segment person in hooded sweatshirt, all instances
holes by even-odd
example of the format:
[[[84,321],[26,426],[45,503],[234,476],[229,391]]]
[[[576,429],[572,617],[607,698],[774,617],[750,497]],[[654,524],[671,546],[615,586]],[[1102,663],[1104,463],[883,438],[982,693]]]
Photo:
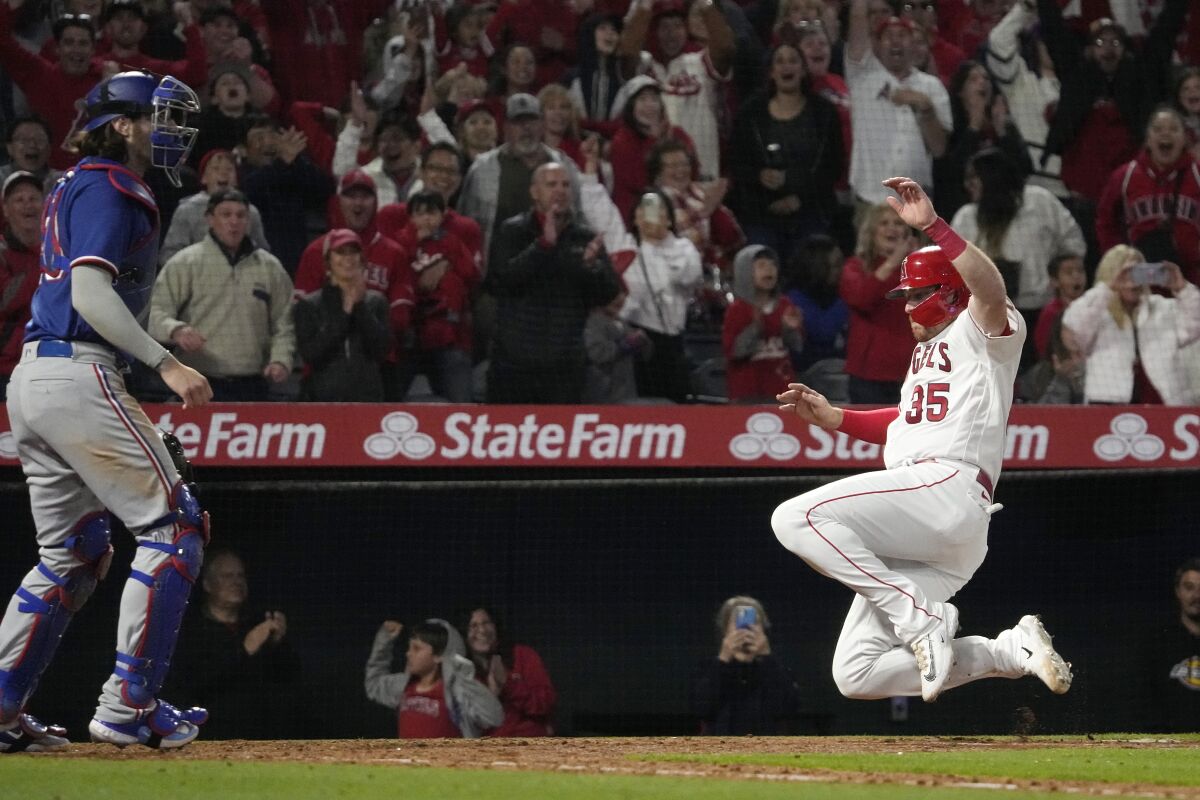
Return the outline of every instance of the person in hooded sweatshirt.
[[[779,257],[772,249],[759,245],[750,245],[740,251],[734,259],[734,301],[725,312],[722,334],[722,348],[726,363],[726,376],[729,400],[743,403],[773,402],[775,395],[793,379],[792,355],[803,349],[803,315],[781,292]]]

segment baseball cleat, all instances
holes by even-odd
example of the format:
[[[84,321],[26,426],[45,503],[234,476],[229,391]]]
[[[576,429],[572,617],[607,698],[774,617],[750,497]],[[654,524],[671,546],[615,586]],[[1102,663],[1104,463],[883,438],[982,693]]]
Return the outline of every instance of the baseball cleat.
[[[958,612],[955,606],[945,602],[941,622],[933,630],[910,645],[916,657],[921,677],[921,692],[923,700],[928,703],[935,701],[940,694],[950,674],[954,662],[952,642],[958,627]]]
[[[208,712],[202,708],[194,707],[182,711],[160,700],[151,712],[143,712],[138,720],[128,723],[115,723],[94,718],[89,724],[89,733],[92,741],[112,744],[122,748],[137,743],[152,748],[171,749],[183,747],[198,737],[200,725],[208,720]]]
[[[29,714],[22,713],[18,717],[15,726],[0,732],[0,753],[35,752],[46,752],[60,749],[69,744],[64,727],[44,724]]]
[[[1073,679],[1070,663],[1065,661],[1053,647],[1051,638],[1037,615],[1025,615],[1015,627],[1020,639],[1019,647],[1022,669],[1026,675],[1035,675],[1055,694],[1065,694],[1069,689]]]

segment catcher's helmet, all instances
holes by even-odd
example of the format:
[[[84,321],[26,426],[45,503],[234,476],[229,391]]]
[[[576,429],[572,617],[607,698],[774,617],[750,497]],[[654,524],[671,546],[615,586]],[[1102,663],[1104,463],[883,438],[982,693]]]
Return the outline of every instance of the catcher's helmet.
[[[908,290],[935,287],[935,291],[911,310],[910,317],[919,324],[926,327],[933,327],[948,319],[956,317],[966,306],[970,293],[960,274],[939,246],[929,246],[910,253],[901,264],[901,279],[896,288],[888,292],[886,298],[893,299],[905,297]]]
[[[150,117],[153,125],[151,135],[151,165],[164,169],[174,186],[180,186],[178,172],[190,151],[197,134],[197,128],[186,127],[188,113],[199,113],[200,107],[197,96],[186,84],[171,76],[160,77],[144,71],[129,71],[116,74],[96,85],[84,98],[86,120],[82,125],[82,131],[92,131],[119,117]]]

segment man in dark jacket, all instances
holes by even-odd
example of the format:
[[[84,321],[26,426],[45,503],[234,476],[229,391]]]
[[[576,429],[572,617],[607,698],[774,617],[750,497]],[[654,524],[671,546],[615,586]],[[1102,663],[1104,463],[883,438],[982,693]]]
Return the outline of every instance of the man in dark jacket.
[[[609,303],[618,291],[618,279],[601,247],[600,238],[575,220],[569,172],[560,164],[551,162],[536,168],[530,185],[533,210],[504,220],[492,241],[489,263],[488,288],[497,297],[497,323],[488,377],[487,400],[492,403],[580,403],[585,375],[583,328],[590,309]]]
[[[1062,83],[1060,97],[1048,136],[1046,154],[1062,155],[1061,176],[1068,189],[1094,203],[1099,199],[1106,178],[1115,169],[1135,156],[1150,111],[1166,98],[1170,77],[1170,61],[1175,39],[1184,22],[1187,0],[1167,0],[1140,50],[1132,50],[1124,28],[1109,18],[1094,20],[1083,43],[1067,27],[1057,0],[1036,0],[1043,39]]]

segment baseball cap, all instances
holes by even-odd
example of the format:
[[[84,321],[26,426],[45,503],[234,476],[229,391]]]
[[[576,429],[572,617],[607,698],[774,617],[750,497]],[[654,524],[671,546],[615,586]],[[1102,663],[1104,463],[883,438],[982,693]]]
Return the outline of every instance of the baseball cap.
[[[10,174],[3,182],[2,195],[3,199],[7,200],[11,192],[18,186],[25,183],[35,186],[39,191],[43,190],[43,182],[30,172],[18,170]]]
[[[345,228],[338,228],[330,231],[325,240],[324,251],[327,254],[332,251],[348,245],[355,245],[360,251],[364,248],[361,239],[357,233],[352,230]]]
[[[215,148],[206,152],[199,161],[198,168],[198,175],[202,178],[209,163],[214,157],[221,156],[227,157],[233,160],[233,154],[231,150],[220,148]]]
[[[495,118],[496,114],[494,106],[487,101],[479,99],[472,99],[466,101],[459,105],[455,115],[455,125],[459,126],[469,117],[478,111],[482,111],[490,114]]]
[[[350,190],[358,188],[369,190],[372,194],[376,194],[377,188],[375,181],[366,172],[359,168],[356,168],[344,174],[339,183],[339,194],[347,194]]]
[[[874,30],[874,36],[880,36],[887,29],[893,27],[897,27],[905,29],[911,32],[915,32],[916,26],[910,19],[893,15],[886,18],[878,23]]]
[[[513,120],[530,117],[541,117],[541,105],[535,96],[525,93],[516,93],[509,97],[506,104],[506,120]]]

